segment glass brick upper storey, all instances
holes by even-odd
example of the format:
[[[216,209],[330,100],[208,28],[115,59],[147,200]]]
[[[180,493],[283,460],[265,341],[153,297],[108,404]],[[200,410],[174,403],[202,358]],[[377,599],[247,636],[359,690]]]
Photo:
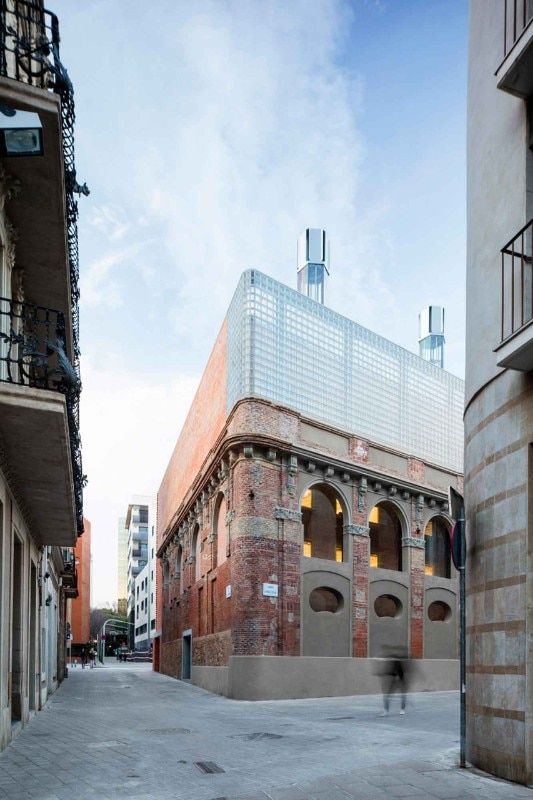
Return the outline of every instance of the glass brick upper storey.
[[[362,438],[381,444],[457,472],[463,472],[463,424],[464,384],[462,380],[255,269],[243,272],[228,311],[228,361],[227,406],[229,413],[237,401],[245,397],[259,396]]]

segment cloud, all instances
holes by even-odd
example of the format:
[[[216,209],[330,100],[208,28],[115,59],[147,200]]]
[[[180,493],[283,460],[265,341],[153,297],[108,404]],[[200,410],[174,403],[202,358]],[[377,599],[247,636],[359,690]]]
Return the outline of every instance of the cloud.
[[[132,494],[155,494],[175,442],[175,434],[183,422],[196,388],[197,376],[175,374],[170,380],[168,374],[129,372],[125,370],[117,357],[108,355],[100,358],[86,357],[83,364],[83,388],[81,408],[81,425],[84,467],[89,479],[84,498],[86,516],[91,520],[93,533],[92,540],[93,559],[92,606],[116,598],[116,573],[117,519],[125,514]]]

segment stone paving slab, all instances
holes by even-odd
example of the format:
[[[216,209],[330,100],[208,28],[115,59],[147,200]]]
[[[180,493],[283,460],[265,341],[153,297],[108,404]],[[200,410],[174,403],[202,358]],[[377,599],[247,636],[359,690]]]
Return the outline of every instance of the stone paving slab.
[[[380,700],[377,696],[265,702],[239,702],[212,695],[194,686],[152,673],[149,664],[118,664],[95,670],[74,670],[43,711],[37,715],[0,756],[0,800],[195,800],[400,800],[404,798],[436,800],[521,800],[533,797],[532,789],[490,778],[475,771],[457,769],[459,700],[456,693],[412,694],[405,717],[395,707],[388,717],[380,718]],[[201,772],[198,762],[213,762],[222,772]]]

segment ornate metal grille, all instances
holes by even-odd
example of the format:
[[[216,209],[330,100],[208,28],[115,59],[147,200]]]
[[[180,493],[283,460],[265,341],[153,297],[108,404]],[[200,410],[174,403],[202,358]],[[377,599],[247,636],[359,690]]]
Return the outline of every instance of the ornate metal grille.
[[[59,56],[59,26],[57,17],[38,3],[33,3],[26,0],[0,0],[0,75],[51,91],[59,95],[61,102],[62,134],[70,282],[73,349],[73,368],[76,378],[76,393],[71,385],[67,394],[67,402],[75,492],[78,533],[83,532],[83,490],[86,480],[83,474],[79,428],[79,394],[81,387],[79,376],[79,261],[77,228],[78,204],[75,195],[88,194],[87,185],[79,186],[76,177],[74,143],[75,108],[73,86]]]

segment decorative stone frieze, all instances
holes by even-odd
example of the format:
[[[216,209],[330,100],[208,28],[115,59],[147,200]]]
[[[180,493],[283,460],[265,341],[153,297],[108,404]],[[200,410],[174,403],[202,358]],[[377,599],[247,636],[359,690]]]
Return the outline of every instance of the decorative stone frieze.
[[[362,525],[356,524],[348,524],[344,526],[344,533],[349,535],[356,536],[368,537],[370,534],[370,530],[369,526]]]
[[[377,481],[374,484],[374,490],[376,493],[381,491],[382,486],[381,482]]]
[[[406,536],[402,538],[402,546],[415,547],[413,548],[425,549],[425,544],[424,539],[410,536]]]
[[[405,490],[404,490],[401,495],[402,499],[405,501],[409,501],[411,496],[409,491]]]
[[[348,483],[350,480],[350,474],[346,472],[342,472],[340,476],[342,482],[344,483]]]
[[[266,454],[266,459],[271,462],[275,462],[277,457],[277,452],[276,450],[272,448],[268,448]]]
[[[302,515],[300,512],[285,508],[279,507],[274,508],[274,519],[287,520],[297,522],[302,522]]]
[[[306,465],[306,471],[310,473],[314,473],[316,469],[316,465],[315,462],[311,461],[308,461]]]
[[[393,485],[389,487],[389,496],[393,497],[394,496],[397,494],[397,487]]]
[[[324,470],[324,477],[327,478],[333,478],[335,473],[333,467],[329,466]]]
[[[253,445],[249,444],[251,445],[245,445],[243,448],[243,453],[246,458],[253,458],[254,454],[254,450]]]

